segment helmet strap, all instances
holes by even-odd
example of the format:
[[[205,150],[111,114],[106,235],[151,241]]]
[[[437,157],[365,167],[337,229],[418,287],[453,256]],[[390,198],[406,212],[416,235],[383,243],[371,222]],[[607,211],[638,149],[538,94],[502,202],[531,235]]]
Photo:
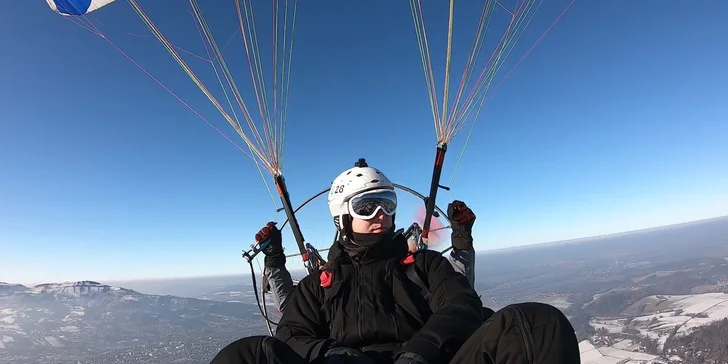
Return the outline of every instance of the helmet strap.
[[[353,233],[351,226],[351,216],[347,214],[342,214],[334,217],[334,223],[339,233],[341,239],[345,241],[350,241]]]

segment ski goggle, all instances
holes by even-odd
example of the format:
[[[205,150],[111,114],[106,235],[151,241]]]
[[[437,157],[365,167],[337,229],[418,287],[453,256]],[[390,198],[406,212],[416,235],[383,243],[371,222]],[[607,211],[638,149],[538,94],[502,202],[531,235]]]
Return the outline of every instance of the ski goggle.
[[[395,192],[391,190],[375,190],[373,191],[368,191],[353,197],[349,200],[349,214],[354,218],[364,220],[368,220],[374,218],[380,210],[386,215],[391,216],[395,214],[397,205],[397,197]]]

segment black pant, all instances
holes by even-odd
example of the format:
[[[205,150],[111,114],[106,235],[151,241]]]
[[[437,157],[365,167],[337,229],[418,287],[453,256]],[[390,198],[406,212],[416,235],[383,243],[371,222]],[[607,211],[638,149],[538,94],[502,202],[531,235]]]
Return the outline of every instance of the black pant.
[[[540,303],[522,303],[508,306],[493,314],[461,347],[449,364],[580,364],[580,356],[578,344],[573,327],[561,311],[552,306]],[[210,364],[303,364],[307,362],[284,343],[272,337],[256,336],[238,340],[223,348]],[[431,364],[446,364],[444,363],[427,363]]]

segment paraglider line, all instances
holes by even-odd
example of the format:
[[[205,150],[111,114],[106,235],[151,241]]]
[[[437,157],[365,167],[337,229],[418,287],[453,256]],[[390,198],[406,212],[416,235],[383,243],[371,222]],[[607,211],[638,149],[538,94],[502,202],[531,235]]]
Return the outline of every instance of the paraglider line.
[[[189,0],[193,13],[198,25],[198,32],[201,31],[211,48],[205,47],[208,52],[212,51],[232,92],[235,99],[242,110],[249,127],[255,136],[257,148],[245,134],[236,116],[235,120],[225,111],[217,100],[199,78],[179,55],[169,42],[134,0],[128,0],[137,12],[156,36],[187,74],[240,135],[254,154],[259,157],[266,167],[274,176],[280,172],[277,149],[278,143],[272,141],[272,129],[266,119],[267,111],[266,95],[263,86],[262,72],[253,17],[249,9],[249,4],[243,0],[243,6],[245,10],[245,19],[250,21],[244,22],[240,3],[236,0],[236,9],[248,59],[259,109],[264,124],[267,143],[264,142],[250,116],[243,100],[211,31],[205,18],[202,13],[196,0]],[[252,36],[248,37],[245,31],[246,25],[250,28],[252,24]]]
[[[516,36],[520,37],[523,33],[521,30],[524,17],[529,19],[523,28],[527,27],[538,8],[532,12],[531,9],[533,2],[529,3],[528,8],[525,8],[525,0],[518,8],[516,14],[512,15],[508,26],[488,61],[488,63],[478,78],[474,86],[469,93],[464,104],[466,105],[463,109],[456,113],[451,114],[452,120],[448,121],[454,125],[451,129],[451,137],[457,134],[461,131],[472,112],[477,100],[481,100],[488,89],[494,77],[514,47],[516,42],[512,42]],[[461,106],[459,102],[453,107],[457,109]]]
[[[187,103],[160,81],[150,73],[109,39],[104,37],[107,41],[123,55],[163,88],[185,106],[206,123],[242,152],[252,158],[252,156],[243,149],[229,137],[221,131]]]
[[[263,74],[257,42],[257,36],[255,33],[255,25],[253,13],[249,12],[247,3],[243,0],[245,11],[245,19],[251,19],[247,22],[244,22],[239,1],[235,0],[236,10],[239,23],[239,27],[242,35],[252,79],[253,88],[267,141],[267,147],[269,155],[268,159],[271,166],[271,173],[275,173],[277,169],[277,159],[271,147],[268,123],[269,115]],[[254,124],[250,123],[250,126],[254,131],[260,140],[263,141],[258,131]],[[248,33],[254,33],[250,36],[246,35],[245,26],[246,23],[248,28]],[[250,45],[247,39],[250,38]]]
[[[427,36],[420,0],[410,0],[411,11],[415,28],[421,60],[425,77],[426,85],[435,127],[437,139],[442,141],[442,124],[440,119],[439,106],[437,100],[435,83]]]
[[[217,100],[194,72],[190,68],[155,25],[138,5],[135,0],[129,0],[138,14],[178,63],[199,88],[208,98],[223,116],[238,133],[254,153],[262,161],[269,171],[275,171],[275,166],[258,147],[254,146],[253,143],[229,114],[225,111]],[[217,57],[226,78],[238,101],[245,112],[245,106],[240,97],[237,88],[231,79],[232,77],[209,30],[206,21],[199,11],[199,7],[194,0],[190,0],[198,20],[209,41],[213,51]],[[249,124],[255,132],[255,126],[248,117]],[[259,142],[260,140],[259,135],[256,135]]]
[[[209,59],[201,56],[184,48],[175,45],[171,43],[172,47],[173,47],[183,52],[191,55],[204,61],[209,62],[213,62]],[[126,32],[127,35],[135,37],[146,38],[154,38],[154,36],[152,35],[138,34],[136,33]]]
[[[572,0],[567,6],[530,48],[510,70],[503,80],[500,81],[494,89],[484,100],[478,109],[463,147],[455,169],[448,184],[451,185],[454,178],[463,155],[467,146],[476,123],[478,119],[478,116],[482,108],[501,87],[504,83],[517,68],[530,54],[561,19],[570,8],[572,7],[576,0]]]
[[[522,10],[522,6],[517,9],[515,16],[514,14],[508,26],[499,40],[498,44],[490,56],[483,70],[478,77],[475,82],[476,85],[480,85],[485,82],[486,78],[484,78],[487,74],[496,75],[492,71],[493,67],[492,64],[501,57],[496,58],[496,56],[500,54],[507,44],[507,40],[514,23],[514,19],[516,19]],[[464,102],[468,104],[475,98],[481,88],[478,86],[474,86],[468,94]],[[453,121],[453,123],[459,123],[459,121]],[[493,80],[491,76],[489,80]],[[453,126],[453,130],[457,129]]]
[[[419,48],[425,74],[425,79],[435,120],[439,144],[435,159],[429,195],[426,201],[427,206],[422,236],[424,247],[430,231],[429,225],[438,188],[443,187],[439,184],[447,145],[461,130],[474,112],[476,120],[489,96],[488,92],[495,76],[518,42],[538,10],[542,1],[517,1],[513,12],[497,0],[490,2],[486,1],[482,11],[477,30],[451,110],[448,115],[448,100],[452,46],[454,0],[450,0],[447,40],[447,46],[442,114],[438,120],[438,105],[436,97],[425,27],[420,0],[410,0],[412,14]],[[495,8],[494,3],[510,15],[510,20],[493,51],[488,58],[483,69],[477,77],[460,108],[466,85],[470,82],[476,58],[480,54],[482,37],[487,29],[491,17],[485,16]],[[574,0],[569,4],[529,50],[521,58],[496,88],[496,92],[500,86],[540,42],[573,4]],[[451,178],[451,182],[459,167],[465,150],[471,137],[475,122],[474,121],[459,157]]]
[[[223,52],[235,37],[236,36],[238,31],[240,30],[239,26],[238,26],[231,36],[230,36],[228,40],[223,46],[221,49]]]
[[[257,283],[256,279],[255,270],[252,261],[248,261],[251,271],[251,277],[253,288],[254,293],[256,300],[257,305],[262,316],[266,321],[267,326],[269,324],[277,325],[277,323],[269,319],[267,313],[267,309],[264,309],[264,306],[261,306],[261,299],[258,293]],[[269,331],[272,336],[272,331],[269,325]]]
[[[272,21],[273,43],[272,61],[273,65],[272,71],[273,75],[273,115],[272,119],[273,123],[273,130],[268,130],[269,136],[273,141],[277,140],[277,131],[278,109],[277,105],[278,97],[278,74],[277,70],[278,58],[278,1],[276,0],[272,0],[273,4],[273,17]],[[271,147],[278,151],[277,145],[273,144]]]
[[[264,287],[265,283],[264,281],[261,287],[262,299],[261,298],[263,308],[265,309],[265,313],[264,317],[266,318],[266,325],[268,329],[270,334],[272,335],[272,321],[268,319],[267,308],[263,285]],[[257,262],[261,277],[265,278],[264,268],[260,266],[260,261],[258,260]]]
[[[512,18],[505,34],[509,39],[502,38],[500,43],[499,49],[495,50],[493,55],[497,54],[493,67],[486,67],[476,83],[478,84],[472,89],[467,98],[466,103],[467,106],[458,114],[459,121],[455,129],[456,134],[460,132],[471,115],[476,104],[476,100],[480,100],[480,106],[487,95],[494,78],[512,51],[525,30],[521,28],[527,28],[534,16],[540,6],[535,10],[531,10],[534,3],[530,2],[527,9],[525,9],[525,0],[518,8],[516,14]],[[515,24],[515,31],[511,31]],[[522,24],[526,21],[525,25]],[[517,38],[514,42],[514,38]]]
[[[448,120],[447,109],[450,84],[450,73],[452,49],[453,24],[454,10],[454,0],[450,0],[449,12],[448,31],[447,44],[444,87],[443,98],[443,107],[441,121],[446,123],[446,120]],[[450,141],[440,137],[440,142],[448,143]],[[427,238],[427,229],[425,229],[424,237]]]
[[[92,27],[97,28],[87,20],[86,21],[92,25],[88,26],[90,25],[85,25],[82,20],[77,20],[70,17],[64,17],[64,19],[66,19],[85,30],[90,32],[93,34],[102,38],[104,38],[105,37],[96,30],[92,29]]]
[[[508,78],[515,70],[530,54],[533,50],[543,39],[552,29],[560,20],[563,16],[572,6],[576,0],[572,0],[569,4],[552,23],[546,30],[531,47],[519,60],[516,64],[496,87],[493,93],[490,94],[488,98],[485,99],[484,103],[488,101],[492,95],[492,94],[496,92]]]
[[[295,27],[297,15],[297,1],[294,1],[291,26],[290,45],[290,50],[288,53],[288,59],[287,63],[284,63],[283,72],[286,76],[283,89],[282,98],[284,100],[282,108],[281,117],[280,145],[278,149],[280,154],[279,157],[280,158],[279,163],[283,164],[283,158],[285,139],[285,133],[288,110],[288,102],[290,91],[292,58],[293,50],[293,45],[295,34]],[[288,12],[288,3],[286,3],[286,15]],[[284,18],[284,24],[287,24],[287,15],[285,20]],[[286,46],[284,37],[284,48]],[[282,170],[282,164],[280,167]],[[286,69],[286,64],[287,66],[287,72]],[[286,32],[284,32],[285,37]]]
[[[514,16],[514,13],[502,4],[500,1],[496,0],[495,3],[501,7],[501,8],[507,12],[512,16]]]
[[[476,32],[467,61],[464,68],[463,74],[460,81],[451,113],[451,118],[458,113],[459,106],[466,86],[470,81],[474,72],[473,62],[479,57],[483,44],[483,39],[487,31],[488,23],[493,18],[487,16],[493,6],[487,6],[491,3],[486,2],[482,9],[480,18]]]
[[[158,79],[154,76],[133,58],[124,51],[110,39],[94,25],[91,23],[87,26],[75,22],[69,17],[64,17],[82,28],[101,38],[111,45],[115,49],[150,78],[171,95],[222,136],[234,146],[249,157],[253,157],[230,138],[185,101]]]
[[[226,89],[221,79],[214,62],[209,62],[216,76],[218,83],[221,88],[235,119],[238,126],[242,129],[237,113],[236,113]],[[274,206],[274,210],[277,210],[277,204],[272,191],[257,159],[251,158],[255,165],[264,184]],[[195,25],[203,45],[208,57],[212,58],[211,54],[199,24],[195,21]],[[195,15],[190,11],[191,16],[196,20]],[[251,146],[248,145],[250,152],[253,153]],[[274,220],[278,213],[274,212]]]
[[[199,10],[199,6],[194,0],[190,0],[190,3],[193,7],[195,17],[208,43],[216,58],[233,95],[241,109],[250,129],[253,132],[257,147],[253,147],[252,143],[242,130],[242,126],[237,121],[234,123],[221,108],[217,103],[216,99],[210,95],[208,96],[216,105],[223,115],[227,117],[229,122],[248,143],[250,148],[256,150],[256,154],[264,162],[268,170],[273,174],[274,168],[270,155],[267,155],[263,152],[266,151],[265,144],[255,126],[235,82],[217,45],[204,17]],[[208,93],[205,87],[198,84],[203,92]]]

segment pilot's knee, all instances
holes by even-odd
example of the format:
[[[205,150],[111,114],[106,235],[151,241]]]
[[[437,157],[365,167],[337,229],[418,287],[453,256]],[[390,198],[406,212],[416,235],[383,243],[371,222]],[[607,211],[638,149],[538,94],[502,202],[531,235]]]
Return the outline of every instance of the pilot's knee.
[[[571,326],[571,325],[568,319],[561,310],[552,305],[536,302],[525,302],[506,306],[506,308],[512,308],[518,310],[532,326],[536,326],[547,323],[557,323],[561,325],[566,325]]]
[[[261,335],[262,336],[252,336],[239,339],[229,344],[219,351],[217,355],[212,360],[209,364],[242,364],[255,363],[261,349],[269,337]]]

